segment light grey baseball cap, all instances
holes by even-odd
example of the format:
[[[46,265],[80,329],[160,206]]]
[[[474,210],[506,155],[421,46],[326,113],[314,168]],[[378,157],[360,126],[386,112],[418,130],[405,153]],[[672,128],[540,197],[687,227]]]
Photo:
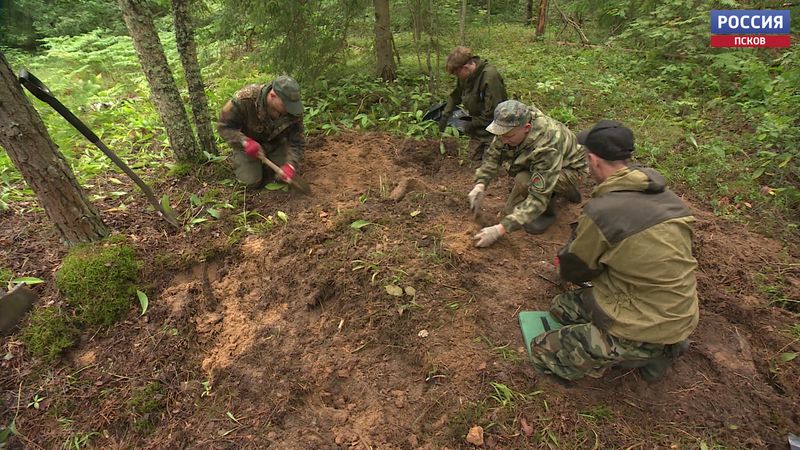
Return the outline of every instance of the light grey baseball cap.
[[[495,135],[503,135],[515,128],[523,125],[529,121],[530,117],[530,110],[526,105],[516,100],[508,100],[498,104],[494,112],[494,120],[487,126],[486,130]]]

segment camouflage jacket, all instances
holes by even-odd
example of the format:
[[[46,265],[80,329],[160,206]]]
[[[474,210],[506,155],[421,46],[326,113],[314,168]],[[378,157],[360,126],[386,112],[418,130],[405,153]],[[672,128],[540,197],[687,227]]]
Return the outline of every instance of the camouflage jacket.
[[[491,136],[485,129],[493,121],[494,110],[498,104],[508,99],[505,84],[500,74],[494,66],[483,60],[479,60],[476,69],[466,81],[458,80],[455,88],[451,93],[443,114],[449,115],[459,104],[463,104],[465,110],[467,110],[472,119],[466,131],[469,136]]]
[[[561,277],[572,282],[591,281],[593,285],[587,304],[594,324],[615,336],[635,341],[660,344],[673,344],[686,339],[696,327],[699,318],[695,271],[698,263],[692,255],[693,225],[694,218],[685,204],[673,192],[666,188],[664,179],[655,169],[627,167],[619,170],[595,188],[589,201],[585,204],[571,240],[559,253]]]
[[[231,100],[226,103],[222,109],[217,126],[219,135],[235,150],[243,151],[242,142],[246,136],[259,142],[268,156],[274,150],[284,145],[288,147],[288,162],[297,167],[299,161],[303,158],[305,145],[303,121],[302,117],[296,117],[286,113],[274,120],[268,115],[266,97],[272,89],[272,84],[259,85],[253,84],[245,87],[236,92]]]
[[[531,130],[523,142],[517,147],[503,145],[499,138],[494,139],[484,155],[482,165],[476,170],[475,181],[488,185],[496,176],[501,164],[507,164],[509,176],[513,177],[521,172],[528,171],[531,175],[527,198],[517,205],[514,210],[500,221],[508,232],[513,231],[538,217],[546,208],[563,168],[584,172],[586,167],[584,147],[578,144],[575,134],[561,123],[545,115],[535,107],[530,106],[531,116]]]

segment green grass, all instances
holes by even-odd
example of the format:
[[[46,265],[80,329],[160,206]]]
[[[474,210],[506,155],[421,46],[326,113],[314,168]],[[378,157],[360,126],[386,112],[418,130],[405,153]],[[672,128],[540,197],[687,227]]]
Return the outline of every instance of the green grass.
[[[77,322],[82,325],[97,326],[109,326],[123,317],[129,309],[135,294],[139,274],[140,264],[136,259],[132,248],[117,240],[111,239],[98,244],[78,246],[70,250],[56,276],[56,285],[68,304],[75,312]]]

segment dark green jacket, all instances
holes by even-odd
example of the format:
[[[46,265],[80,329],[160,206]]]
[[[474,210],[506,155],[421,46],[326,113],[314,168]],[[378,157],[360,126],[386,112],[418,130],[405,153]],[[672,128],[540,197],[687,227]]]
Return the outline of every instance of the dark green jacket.
[[[671,344],[685,340],[697,326],[699,316],[695,274],[697,263],[692,254],[693,216],[685,204],[671,191],[666,188],[664,178],[652,168],[625,168],[618,171],[596,187],[579,217],[573,238],[559,253],[561,277],[572,282],[591,281],[593,285],[588,300],[594,324],[615,336],[639,342]]]
[[[448,115],[459,105],[463,104],[464,108],[473,119],[467,129],[467,134],[474,137],[488,137],[492,136],[485,129],[493,120],[494,110],[498,104],[508,99],[505,84],[497,69],[486,61],[479,59],[476,69],[465,81],[458,79],[455,89],[451,93],[443,114]]]
[[[272,90],[272,83],[263,85],[253,84],[240,89],[222,108],[217,126],[219,135],[235,150],[243,151],[242,142],[246,136],[258,141],[268,156],[272,151],[285,146],[288,150],[288,157],[287,162],[297,167],[299,162],[303,157],[305,141],[304,137],[303,118],[285,114],[273,120],[268,114],[266,101],[268,93]]]

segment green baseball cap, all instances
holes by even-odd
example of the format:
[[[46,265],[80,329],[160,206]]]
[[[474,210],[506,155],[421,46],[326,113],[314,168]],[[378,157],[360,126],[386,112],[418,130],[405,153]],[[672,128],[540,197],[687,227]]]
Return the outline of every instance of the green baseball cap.
[[[495,135],[503,135],[515,128],[523,125],[530,120],[530,109],[524,104],[515,100],[508,100],[498,104],[494,112],[494,119],[489,125],[486,130]]]
[[[272,87],[275,92],[283,102],[288,112],[295,116],[300,116],[303,112],[303,106],[301,102],[299,84],[292,78],[282,74],[273,81]]]

